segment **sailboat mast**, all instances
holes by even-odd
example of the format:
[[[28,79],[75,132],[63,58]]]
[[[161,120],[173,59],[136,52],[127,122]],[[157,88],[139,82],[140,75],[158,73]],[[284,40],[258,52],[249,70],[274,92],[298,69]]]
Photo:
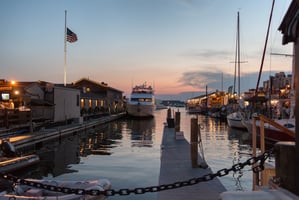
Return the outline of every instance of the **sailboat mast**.
[[[238,71],[238,98],[240,98],[240,30],[239,17],[239,13],[238,11],[237,26],[237,55]]]
[[[235,58],[234,65],[235,63],[234,76],[234,81],[233,94],[236,94],[236,84],[237,70],[237,56],[238,42],[238,36],[237,38],[238,33],[238,29],[237,28],[236,37],[236,41],[235,46],[236,44],[235,49]]]
[[[237,26],[236,39],[236,43],[235,60],[234,64],[235,63],[234,81],[234,95],[236,92],[236,77],[238,77],[238,97],[240,97],[240,35],[239,31],[240,27],[239,18],[239,11],[237,14]]]
[[[258,76],[257,84],[256,84],[254,103],[255,105],[256,96],[257,98],[258,89],[261,77],[261,75],[263,67],[264,60],[267,46],[268,39],[269,35],[270,27],[272,19],[273,12],[275,1],[276,0],[273,0],[272,3],[272,5],[269,19],[267,31],[266,35],[266,39],[265,40],[263,53],[261,62],[260,69]]]

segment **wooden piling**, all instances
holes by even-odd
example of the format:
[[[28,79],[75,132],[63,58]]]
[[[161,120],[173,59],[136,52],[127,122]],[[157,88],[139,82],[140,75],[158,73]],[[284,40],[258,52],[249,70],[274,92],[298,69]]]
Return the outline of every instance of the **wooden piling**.
[[[191,149],[191,158],[192,168],[197,168],[198,166],[198,119],[196,118],[191,118],[191,145],[190,143]]]
[[[180,113],[178,110],[175,114],[175,132],[179,132],[180,130]]]
[[[167,122],[168,128],[174,128],[175,124],[174,123],[174,119],[172,117],[171,110],[172,109],[168,108],[167,113]]]
[[[279,142],[274,145],[275,151],[276,175],[279,179],[279,181],[280,187],[284,188],[294,193],[298,192],[298,188],[296,188],[296,176],[294,176],[294,175],[298,169],[295,164],[296,160],[295,158],[296,156],[296,150],[295,146],[296,146],[294,142]]]

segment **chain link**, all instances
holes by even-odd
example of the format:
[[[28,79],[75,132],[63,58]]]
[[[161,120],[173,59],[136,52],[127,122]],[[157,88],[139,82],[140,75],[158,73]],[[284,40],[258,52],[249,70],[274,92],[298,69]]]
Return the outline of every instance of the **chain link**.
[[[219,170],[215,173],[210,173],[197,178],[193,178],[186,181],[175,182],[175,183],[161,185],[157,186],[153,186],[144,188],[126,189],[118,189],[120,190],[109,189],[104,191],[98,190],[94,190],[74,189],[70,188],[53,186],[26,180],[24,179],[20,179],[12,175],[5,173],[1,173],[2,178],[13,182],[16,184],[21,184],[52,191],[70,194],[85,195],[98,196],[102,195],[107,196],[121,195],[121,196],[133,194],[142,194],[152,192],[156,192],[173,189],[189,186],[197,184],[201,182],[205,182],[210,181],[217,177],[222,177],[228,175],[231,171],[235,172],[240,171],[246,166],[252,166],[253,173],[257,173],[264,170],[264,163],[269,157],[273,152],[273,148],[256,157],[252,157],[242,163],[238,163],[234,165],[229,169],[225,168]]]

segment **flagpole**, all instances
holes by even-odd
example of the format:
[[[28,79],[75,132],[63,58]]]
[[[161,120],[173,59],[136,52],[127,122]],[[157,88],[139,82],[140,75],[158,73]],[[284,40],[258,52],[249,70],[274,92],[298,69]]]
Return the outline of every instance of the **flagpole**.
[[[64,42],[64,86],[66,86],[66,71],[67,59],[66,55],[67,49],[67,24],[66,26],[67,20],[67,12],[65,9],[65,27]]]

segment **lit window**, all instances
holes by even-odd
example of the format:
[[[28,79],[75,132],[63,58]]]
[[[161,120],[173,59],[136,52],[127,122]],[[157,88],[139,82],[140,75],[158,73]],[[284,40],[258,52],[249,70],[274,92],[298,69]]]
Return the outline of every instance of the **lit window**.
[[[81,106],[83,109],[84,105],[84,99],[81,99]]]

